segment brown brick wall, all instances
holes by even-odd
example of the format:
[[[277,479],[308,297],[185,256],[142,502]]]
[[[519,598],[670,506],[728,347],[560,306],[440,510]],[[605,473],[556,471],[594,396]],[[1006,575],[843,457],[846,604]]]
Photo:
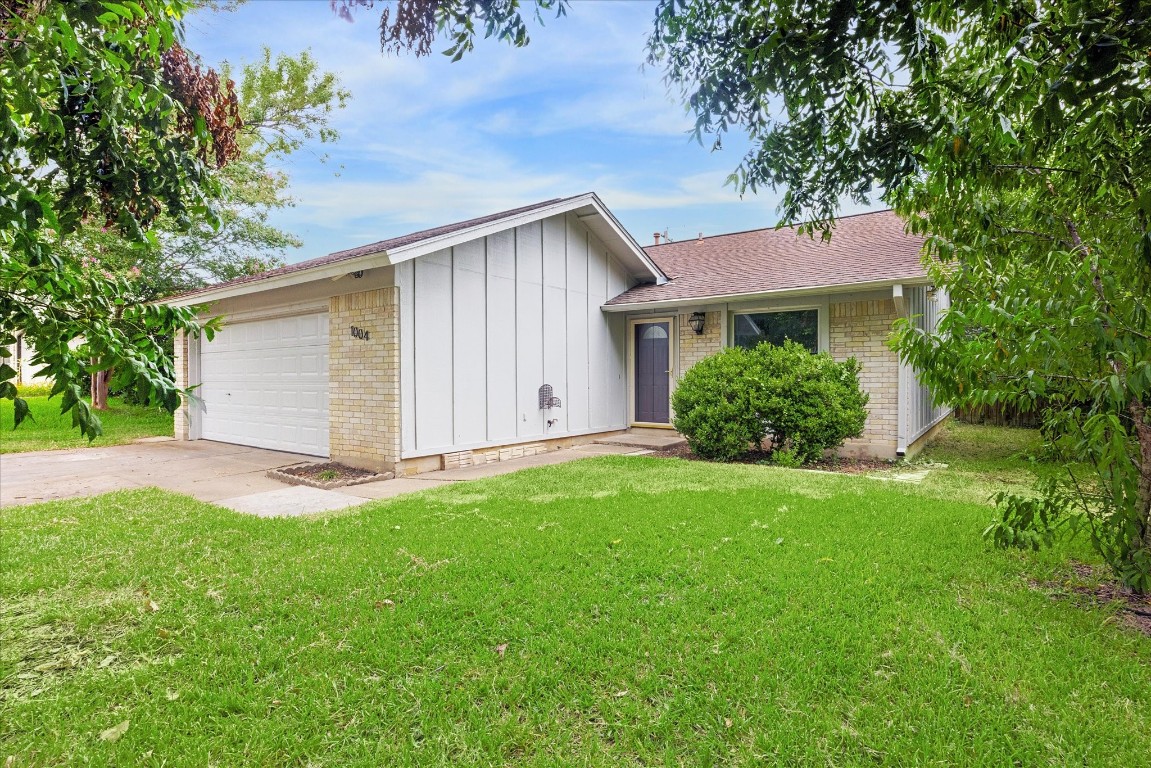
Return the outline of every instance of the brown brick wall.
[[[840,452],[848,455],[869,454],[884,458],[894,457],[897,446],[898,426],[898,390],[899,368],[898,357],[886,344],[897,316],[893,299],[830,303],[830,353],[837,361],[854,357],[861,363],[860,382],[862,387],[870,396],[868,407],[869,415],[861,438],[847,442]]]
[[[378,471],[393,469],[400,456],[400,406],[398,289],[391,287],[330,298],[329,308],[329,371],[330,454],[333,460]],[[366,340],[352,336],[351,325],[362,329],[370,335]]]

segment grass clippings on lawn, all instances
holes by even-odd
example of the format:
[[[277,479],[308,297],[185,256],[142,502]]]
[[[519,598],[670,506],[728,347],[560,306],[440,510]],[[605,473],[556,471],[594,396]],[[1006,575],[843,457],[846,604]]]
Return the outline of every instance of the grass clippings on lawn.
[[[818,473],[630,457],[605,457],[527,471],[368,505],[351,514],[318,519],[257,519],[158,491],[134,491],[2,511],[5,548],[0,583],[5,615],[0,625],[0,753],[19,765],[601,765],[1139,765],[1151,758],[1151,642],[1117,623],[1113,609],[1052,599],[1028,584],[1068,570],[1067,556],[1090,560],[1082,547],[1039,555],[990,550],[979,537],[990,512],[985,506],[934,497],[914,486]]]
[[[927,470],[917,482],[926,493],[942,499],[963,500],[987,505],[996,492],[1003,490],[1026,495],[1033,493],[1037,477],[1044,473],[1064,471],[1056,465],[1040,460],[1042,441],[1038,430],[963,424],[953,420],[911,461],[834,457],[805,465],[804,469],[892,478]],[[677,458],[696,461],[709,461],[696,456],[686,445],[678,448],[652,453],[659,458]],[[732,463],[771,465],[770,452],[750,451]]]
[[[160,408],[125,404],[119,398],[109,398],[109,409],[98,413],[104,432],[90,443],[72,423],[71,416],[60,414],[61,397],[30,396],[25,398],[29,405],[31,417],[14,429],[14,410],[12,401],[0,398],[0,453],[11,453],[95,446],[108,446],[124,444],[144,437],[169,436],[173,435],[173,416]]]

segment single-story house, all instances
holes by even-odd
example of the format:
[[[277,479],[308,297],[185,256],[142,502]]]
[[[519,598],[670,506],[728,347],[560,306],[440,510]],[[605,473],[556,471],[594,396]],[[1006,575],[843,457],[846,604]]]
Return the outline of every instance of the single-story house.
[[[331,458],[349,464],[406,473],[499,460],[571,445],[637,427],[671,427],[670,396],[678,379],[694,362],[726,346],[790,338],[841,359],[854,356],[862,362],[861,383],[871,395],[865,434],[844,447],[845,453],[892,457],[913,453],[946,415],[886,344],[894,320],[903,315],[932,328],[947,297],[934,291],[921,263],[922,241],[905,233],[903,223],[890,211],[840,218],[830,242],[797,235],[793,229],[765,229],[641,247],[594,193],[549,201],[358,247],[171,298],[175,306],[205,305],[204,316],[223,316],[226,325],[212,338],[177,339],[176,360],[180,384],[198,386],[175,419],[177,438],[215,440]]]

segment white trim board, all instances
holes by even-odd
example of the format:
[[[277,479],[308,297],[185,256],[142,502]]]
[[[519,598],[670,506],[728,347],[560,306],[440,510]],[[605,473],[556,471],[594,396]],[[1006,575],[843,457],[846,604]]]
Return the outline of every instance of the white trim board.
[[[601,309],[606,312],[625,312],[633,314],[646,311],[650,312],[676,310],[682,307],[720,303],[731,303],[826,294],[830,296],[845,293],[853,293],[885,289],[889,291],[894,285],[901,284],[906,286],[931,284],[931,279],[927,277],[908,277],[858,283],[783,289],[761,292],[733,293],[621,304],[604,304]]]

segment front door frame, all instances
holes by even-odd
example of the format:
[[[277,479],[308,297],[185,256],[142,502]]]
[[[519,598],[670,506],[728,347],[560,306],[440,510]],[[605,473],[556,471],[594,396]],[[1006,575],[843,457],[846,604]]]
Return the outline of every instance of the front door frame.
[[[678,346],[677,316],[673,315],[641,316],[627,318],[627,412],[629,426],[651,428],[674,429],[672,422],[674,416],[671,408],[670,399],[677,377],[679,355]],[[668,409],[669,423],[640,422],[635,420],[635,378],[636,374],[635,357],[635,326],[639,324],[662,323],[668,323],[669,343],[669,404]]]

